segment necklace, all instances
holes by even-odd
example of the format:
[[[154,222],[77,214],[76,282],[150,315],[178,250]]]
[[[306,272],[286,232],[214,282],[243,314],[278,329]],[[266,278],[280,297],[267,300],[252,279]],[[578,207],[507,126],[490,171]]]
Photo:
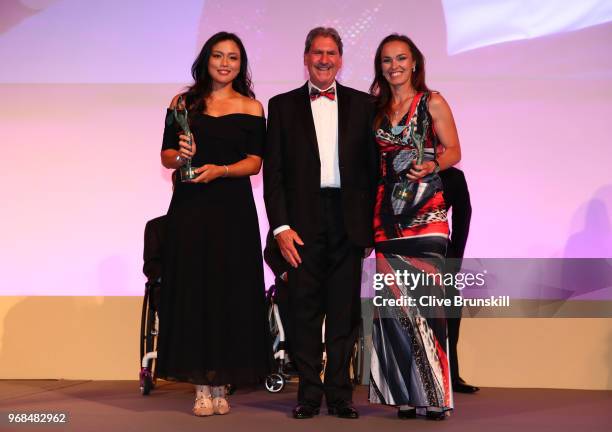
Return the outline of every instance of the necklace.
[[[403,108],[405,104],[413,99],[416,94],[417,93],[414,93],[406,98],[406,99],[397,104],[395,109],[392,108],[393,112],[393,118],[396,118],[400,112],[403,112]]]

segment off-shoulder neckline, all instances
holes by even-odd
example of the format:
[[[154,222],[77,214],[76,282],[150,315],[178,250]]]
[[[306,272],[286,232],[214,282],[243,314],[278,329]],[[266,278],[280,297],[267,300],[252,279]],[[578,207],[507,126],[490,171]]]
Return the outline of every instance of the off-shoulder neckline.
[[[248,117],[265,119],[265,116],[262,116],[245,113],[230,113],[218,116],[214,116],[209,114],[201,113],[197,113],[200,115],[205,117],[216,118],[222,118],[226,117],[239,115],[240,116],[244,116]],[[172,111],[174,109],[169,107],[167,109],[168,111]]]
[[[215,116],[208,114],[203,113],[202,116],[213,118],[221,118],[238,115],[256,118],[258,118],[265,119],[263,118],[265,117],[256,115],[245,113],[230,113],[218,116]]]

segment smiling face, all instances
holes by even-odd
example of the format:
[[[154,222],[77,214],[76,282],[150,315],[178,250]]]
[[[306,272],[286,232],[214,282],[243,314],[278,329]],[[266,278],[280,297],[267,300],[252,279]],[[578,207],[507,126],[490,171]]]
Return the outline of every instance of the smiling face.
[[[399,41],[392,41],[385,44],[382,49],[380,58],[383,75],[391,86],[400,86],[410,82],[412,75],[412,70],[416,63],[412,56],[409,46],[405,42]]]
[[[325,36],[317,36],[312,42],[309,50],[304,56],[304,63],[308,70],[311,83],[323,91],[331,86],[335,79],[336,75],[342,64],[342,58],[339,52],[339,48],[333,38]]]
[[[208,71],[213,81],[219,84],[227,84],[232,82],[240,72],[240,67],[241,63],[240,56],[240,50],[237,44],[231,40],[226,40],[215,44],[212,48],[208,64]]]

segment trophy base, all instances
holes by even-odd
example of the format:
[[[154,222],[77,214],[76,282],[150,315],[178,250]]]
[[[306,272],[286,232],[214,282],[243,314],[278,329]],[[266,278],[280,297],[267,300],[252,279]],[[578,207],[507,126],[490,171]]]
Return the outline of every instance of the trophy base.
[[[405,182],[396,184],[392,191],[392,195],[394,199],[408,203],[412,203],[415,197],[418,187],[418,183],[412,182]]]
[[[201,174],[195,172],[195,171],[198,167],[189,166],[185,165],[180,168],[180,178],[181,182],[191,182]]]

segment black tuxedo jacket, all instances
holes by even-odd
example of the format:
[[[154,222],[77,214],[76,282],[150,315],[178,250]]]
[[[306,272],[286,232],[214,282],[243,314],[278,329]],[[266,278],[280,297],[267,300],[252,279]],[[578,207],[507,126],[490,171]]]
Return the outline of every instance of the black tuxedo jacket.
[[[265,203],[271,230],[283,225],[290,225],[307,245],[316,236],[320,215],[320,162],[316,134],[308,92],[308,83],[302,87],[274,97],[269,101],[267,138],[263,170]],[[356,246],[367,247],[373,245],[373,234],[372,230],[373,210],[378,173],[378,156],[372,128],[374,113],[373,101],[368,94],[337,84],[339,169],[341,179],[342,203],[345,227],[350,241]]]

